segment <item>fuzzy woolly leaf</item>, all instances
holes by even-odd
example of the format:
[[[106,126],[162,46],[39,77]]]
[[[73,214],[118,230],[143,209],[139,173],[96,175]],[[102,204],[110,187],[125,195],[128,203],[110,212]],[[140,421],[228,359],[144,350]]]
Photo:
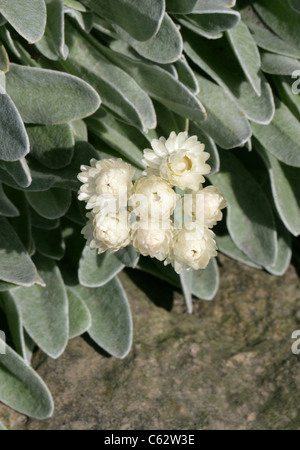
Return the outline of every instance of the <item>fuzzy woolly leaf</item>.
[[[258,139],[263,146],[278,159],[288,165],[300,167],[300,123],[285,105],[277,99],[276,102],[276,109],[274,117],[271,123],[267,126],[257,124],[253,123],[252,126],[254,136]]]
[[[19,306],[24,325],[28,333],[31,337],[45,353],[54,358],[58,358],[64,350],[67,343],[69,330],[68,313],[68,300],[64,284],[59,270],[53,260],[38,255],[35,259],[39,272],[45,282],[46,286],[44,287],[36,285],[29,288],[19,288],[10,292]]]
[[[61,217],[65,214],[69,207],[71,203],[71,192],[69,191],[56,188],[52,188],[48,190],[41,192],[27,192],[26,195],[28,201],[31,206],[38,214],[47,219],[57,219]]]
[[[145,58],[157,63],[164,64],[172,63],[178,60],[181,56],[183,47],[181,35],[177,27],[169,16],[165,14],[158,32],[150,39],[144,42],[140,42],[134,39],[119,27],[115,27],[120,37],[125,41],[138,53]]]
[[[42,126],[27,126],[27,132],[29,137],[31,150],[30,154],[36,158],[40,162],[51,169],[58,169],[67,166],[72,160],[74,152],[74,137],[71,126],[67,123],[62,125]]]
[[[79,263],[79,269],[78,274],[79,280],[81,285],[88,287],[99,287],[104,285],[117,275],[124,267],[124,264],[113,254],[108,253],[110,252],[105,252],[100,255],[97,254],[96,250],[92,250],[87,246],[85,246]]]
[[[85,303],[89,310],[92,318],[92,324],[88,331],[90,336],[99,346],[112,355],[119,358],[124,358],[130,350],[132,342],[132,319],[129,304],[124,290],[119,280],[115,278],[108,283],[101,287],[95,288],[88,288],[81,286],[77,286],[72,289]]]
[[[224,88],[244,114],[252,121],[263,124],[268,124],[272,119],[274,112],[274,102],[271,88],[262,74],[259,74],[261,81],[261,94],[259,97],[247,79],[229,43],[225,37],[215,40],[210,40],[203,38],[186,30],[183,31],[184,43],[184,49],[187,54],[193,61],[196,64]],[[226,64],[223,63],[226,59]]]
[[[38,50],[45,56],[49,59],[53,60],[57,60],[61,58],[66,59],[68,55],[68,50],[65,44],[64,39],[64,6],[62,0],[45,0],[46,4],[47,12],[47,22],[44,36],[40,41],[36,43]]]
[[[30,286],[35,282],[37,275],[36,269],[34,265],[15,231],[4,217],[0,217],[0,227],[1,231],[0,236],[0,279],[9,282],[24,286]]]
[[[286,227],[294,236],[298,236],[300,233],[300,210],[299,206],[300,192],[300,185],[299,168],[288,166],[277,160],[272,154],[267,151],[256,141],[255,143],[255,147],[259,152],[266,164],[269,172],[274,201],[279,215]]]
[[[197,75],[197,80],[200,87],[200,92],[198,96],[207,111],[207,120],[199,123],[199,127],[205,132],[210,135],[217,144],[223,148],[227,149],[239,146],[246,142],[250,137],[252,133],[251,128],[248,121],[225,91],[220,87],[214,83],[199,75]]]
[[[118,25],[125,30],[135,39],[141,41],[145,41],[149,39],[157,33],[164,16],[164,0],[147,0],[147,2],[138,2],[134,0],[116,0],[113,2],[109,2],[106,0],[82,0],[83,3],[105,19]]]
[[[10,97],[5,93],[0,86],[0,159],[7,161],[17,161],[26,155],[29,151],[29,140],[26,132],[25,127],[19,112]]]
[[[26,363],[19,355],[0,339],[0,347],[4,346],[5,354],[0,357],[0,401],[23,414],[38,419],[45,419],[50,417],[53,412],[53,401],[50,393],[46,385],[36,372],[30,367]]]
[[[81,298],[69,287],[67,287],[67,291],[69,306],[69,339],[79,336],[85,332],[90,328],[92,321],[90,313],[87,307]]]
[[[32,67],[21,66],[16,64],[10,64],[10,70],[6,76],[6,85],[7,91],[16,105],[25,123],[30,123],[50,125],[64,123],[87,116],[95,112],[100,105],[100,98],[96,91],[88,84],[84,81],[72,75],[66,73]]]
[[[46,22],[46,8],[44,0],[33,0],[29,1],[19,0],[1,0],[0,5],[0,12],[10,24],[14,27],[16,31],[30,43],[38,42],[44,34]]]
[[[258,183],[237,159],[229,152],[219,150],[221,161],[221,172],[209,177],[213,184],[220,188],[228,202],[227,213],[227,227],[232,239],[239,248],[252,260],[262,266],[271,265],[275,262],[277,248],[276,233],[274,220],[271,208],[263,191]]]
[[[260,55],[255,42],[247,26],[241,21],[237,26],[227,32],[227,36],[236,56],[237,57],[246,77],[251,84],[257,95],[261,95],[261,77],[259,76],[260,66],[261,64]]]

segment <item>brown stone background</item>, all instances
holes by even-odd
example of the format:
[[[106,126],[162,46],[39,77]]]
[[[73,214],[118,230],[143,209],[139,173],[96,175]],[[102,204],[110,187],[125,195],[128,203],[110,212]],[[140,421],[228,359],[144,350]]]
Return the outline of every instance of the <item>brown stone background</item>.
[[[134,343],[130,354],[123,360],[118,360],[101,353],[87,337],[71,340],[64,355],[57,360],[52,360],[40,352],[35,355],[33,365],[49,386],[54,398],[55,412],[51,419],[40,421],[29,419],[4,406],[0,406],[0,417],[10,429],[150,429],[179,429],[300,429],[300,355],[292,355],[291,348],[293,331],[300,328],[300,302],[299,281],[292,265],[284,277],[275,277],[235,262],[220,255],[220,290],[212,302],[194,300],[195,310],[193,315],[186,315],[183,298],[180,293],[167,284],[140,272],[122,273],[120,277],[126,290],[132,309],[134,324]]]

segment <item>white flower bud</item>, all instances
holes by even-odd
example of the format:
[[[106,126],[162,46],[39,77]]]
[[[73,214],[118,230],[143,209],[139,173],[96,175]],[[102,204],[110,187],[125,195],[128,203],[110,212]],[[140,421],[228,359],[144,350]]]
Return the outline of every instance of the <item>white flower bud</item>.
[[[223,215],[221,210],[227,206],[227,202],[224,197],[216,186],[208,186],[203,189],[199,191],[195,192],[191,194],[186,194],[183,198],[183,202],[184,204],[183,209],[186,217],[190,217],[192,221],[205,227],[212,228],[216,223],[222,219]]]
[[[163,223],[155,221],[151,221],[146,223],[138,223],[138,227],[133,233],[133,244],[137,251],[139,251],[142,255],[147,256],[154,257],[161,261],[165,259],[169,254],[170,250],[170,246],[172,242],[173,232],[172,226],[170,220]]]
[[[118,215],[114,216],[108,215],[88,213],[87,216],[89,220],[85,227],[83,228],[82,233],[87,240],[87,244],[92,248],[97,248],[99,254],[104,252],[107,250],[114,252],[130,244],[131,240],[131,232],[129,224],[129,215],[127,211],[123,211]]]
[[[136,215],[140,217],[142,221],[146,221],[149,215],[154,220],[159,220],[164,217],[168,219],[173,212],[178,198],[178,196],[172,188],[169,183],[164,180],[160,177],[154,175],[139,178],[134,184],[133,193],[128,202],[129,207]]]
[[[165,263],[172,263],[175,270],[178,273],[185,269],[191,268],[197,270],[206,268],[211,258],[212,257],[217,255],[217,249],[216,244],[213,238],[215,235],[210,229],[200,230],[196,228],[195,230],[188,230],[184,228],[174,233],[173,248],[171,256],[167,259]]]
[[[177,136],[175,132],[172,132],[167,140],[162,137],[159,139],[153,139],[151,143],[153,150],[149,149],[144,149],[144,157],[143,161],[148,168],[145,172],[148,174],[154,174],[159,175],[166,180],[172,185],[184,189],[198,190],[205,180],[204,175],[209,173],[211,169],[206,162],[210,155],[204,151],[205,146],[197,140],[197,136],[188,137],[187,132],[181,132]]]
[[[131,194],[133,185],[132,181],[135,171],[131,166],[120,159],[105,159],[98,161],[95,158],[90,161],[91,166],[82,165],[81,170],[82,172],[78,174],[78,179],[84,184],[80,187],[78,199],[87,202],[86,209],[92,209],[101,205],[114,197],[121,196],[125,197],[127,202],[127,196]]]

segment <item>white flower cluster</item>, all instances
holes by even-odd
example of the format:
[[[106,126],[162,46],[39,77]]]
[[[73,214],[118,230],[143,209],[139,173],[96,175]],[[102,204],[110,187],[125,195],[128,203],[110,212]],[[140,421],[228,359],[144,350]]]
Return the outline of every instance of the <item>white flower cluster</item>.
[[[177,135],[173,131],[168,138],[153,139],[151,143],[152,149],[144,150],[144,161],[146,169],[143,175],[133,183],[134,169],[120,159],[91,160],[91,166],[82,166],[78,178],[83,184],[79,191],[79,199],[86,202],[86,208],[92,210],[87,215],[89,221],[82,231],[90,248],[97,248],[99,254],[109,250],[113,252],[132,244],[141,255],[157,258],[167,264],[171,263],[178,274],[184,269],[192,268],[196,270],[205,268],[215,254],[217,249],[212,228],[222,217],[222,210],[226,205],[226,201],[216,186],[208,186],[203,189],[204,176],[210,172],[210,167],[206,162],[210,155],[204,151],[204,145],[199,142],[196,136],[188,137],[187,132],[182,132]],[[174,186],[186,192],[182,197],[174,191]]]

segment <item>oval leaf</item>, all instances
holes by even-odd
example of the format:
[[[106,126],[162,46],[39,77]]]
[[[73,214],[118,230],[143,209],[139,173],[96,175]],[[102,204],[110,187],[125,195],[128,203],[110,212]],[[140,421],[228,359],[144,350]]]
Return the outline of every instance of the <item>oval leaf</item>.
[[[17,234],[5,218],[0,217],[0,227],[1,231],[0,236],[0,279],[12,283],[24,286],[30,286],[35,282],[37,275],[36,269],[28,254],[25,250]]]
[[[0,12],[22,37],[23,37],[30,43],[38,42],[44,34],[46,22],[46,8],[44,0],[33,0],[29,1],[19,0],[1,0],[0,5]]]
[[[227,227],[232,239],[238,247],[251,259],[258,264],[264,266],[274,264],[277,250],[277,244],[275,226],[274,220],[271,208],[259,184],[237,159],[229,152],[219,150],[221,161],[221,172],[209,177],[213,184],[219,187],[228,202],[227,215]]]
[[[132,319],[129,304],[124,290],[118,279],[116,277],[104,286],[96,288],[88,288],[81,286],[76,286],[76,288],[72,288],[75,292],[86,304],[90,312],[92,319],[92,324],[88,332],[91,338],[101,347],[110,354],[119,358],[124,358],[130,350],[132,342]]]
[[[45,282],[46,286],[44,287],[36,285],[29,288],[21,288],[11,291],[11,295],[13,296],[19,307],[24,325],[29,335],[45,353],[54,358],[58,358],[63,352],[67,344],[69,331],[68,312],[68,300],[64,284],[59,270],[53,261],[41,256],[35,258],[39,273]]]
[[[0,86],[0,159],[7,161],[16,161],[25,156],[29,151],[29,140],[21,117],[11,98],[6,94],[3,91]]]
[[[53,188],[43,192],[26,192],[26,196],[28,201],[30,205],[38,214],[47,219],[57,219],[65,215],[71,203],[71,192],[66,190],[55,188]]]
[[[22,358],[7,345],[2,341],[0,341],[0,346],[4,346],[5,354],[1,355],[0,362],[0,401],[21,413],[34,418],[41,419],[49,418],[53,412],[53,401],[50,393],[46,385],[36,372],[32,368],[28,366]]]
[[[72,289],[68,287],[67,291],[69,306],[69,337],[70,339],[81,335],[89,329],[91,325],[92,321],[90,313],[86,305],[81,299]]]
[[[115,255],[108,252],[103,253],[100,255],[98,255],[96,250],[92,250],[87,246],[85,246],[79,263],[79,269],[78,274],[79,280],[81,285],[88,287],[97,287],[102,286],[108,282],[118,274],[125,266]]]
[[[7,91],[16,105],[25,123],[30,123],[50,125],[63,123],[82,118],[91,114],[97,110],[100,105],[100,98],[96,91],[88,84],[84,81],[72,75],[57,71],[17,65],[11,63],[10,70],[6,76],[6,85]]]

